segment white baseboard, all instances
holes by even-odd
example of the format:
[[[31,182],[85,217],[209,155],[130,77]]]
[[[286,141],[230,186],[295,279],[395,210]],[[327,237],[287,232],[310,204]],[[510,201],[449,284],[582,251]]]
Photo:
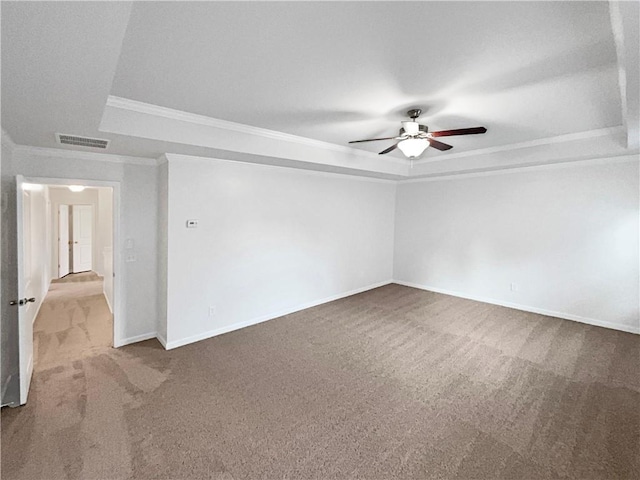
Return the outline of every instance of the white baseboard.
[[[156,332],[150,332],[143,334],[139,335],[122,339],[119,343],[118,347],[119,347],[139,342],[151,339],[156,338],[157,334]]]
[[[350,291],[300,305],[285,310],[255,318],[250,320],[229,325],[181,339],[168,342],[164,341],[165,348],[168,350],[226,333],[274,319],[293,313],[326,303],[350,296],[393,283],[392,279]]]
[[[511,308],[519,310],[578,322],[587,324],[626,332],[631,333],[640,334],[640,325],[637,327],[594,319],[566,313],[554,311],[508,302],[477,296],[419,284],[397,280],[393,280],[393,283],[405,286],[467,299],[495,305]]]
[[[157,339],[165,349],[166,351],[167,347],[167,342],[165,338],[159,332],[156,336]]]
[[[36,311],[32,319],[32,325],[36,323],[35,322],[37,318],[40,311],[42,305],[44,301],[44,295],[39,301],[36,308]]]
[[[105,293],[103,288],[103,295],[110,311],[111,313],[112,315],[113,313],[113,309],[108,297]]]
[[[34,325],[38,315],[45,298],[49,291],[51,285],[51,281],[50,279],[47,285],[45,289],[44,287],[41,293],[40,298],[37,305],[36,311],[34,315],[32,321],[32,325],[33,323]]]

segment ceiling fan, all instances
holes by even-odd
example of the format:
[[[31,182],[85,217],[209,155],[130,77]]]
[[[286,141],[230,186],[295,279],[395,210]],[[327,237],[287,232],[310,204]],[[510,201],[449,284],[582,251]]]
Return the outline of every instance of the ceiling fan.
[[[380,155],[389,153],[397,148],[401,150],[406,157],[413,159],[420,155],[430,146],[444,152],[454,147],[434,139],[436,137],[442,137],[460,135],[479,134],[483,134],[488,130],[484,127],[477,127],[429,132],[427,126],[418,123],[417,119],[422,112],[421,109],[411,109],[407,113],[411,120],[402,122],[402,127],[399,132],[399,136],[351,141],[348,143],[357,143],[373,141],[390,140],[398,140],[395,144],[379,153]]]

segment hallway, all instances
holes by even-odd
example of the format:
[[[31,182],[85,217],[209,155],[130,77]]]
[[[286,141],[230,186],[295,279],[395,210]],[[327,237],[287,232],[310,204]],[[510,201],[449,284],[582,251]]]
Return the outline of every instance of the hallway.
[[[64,365],[97,353],[112,346],[113,318],[103,294],[103,279],[93,271],[75,274],[71,274],[61,279],[53,280],[34,324],[34,372],[46,370],[60,365]]]
[[[128,478],[130,467],[130,441],[124,416],[139,393],[157,388],[167,376],[140,361],[140,350],[147,352],[147,356],[164,352],[156,340],[118,349],[112,348],[113,317],[103,294],[103,279],[93,271],[69,275],[52,282],[34,324],[34,372],[27,404],[17,408],[2,408],[2,478],[33,480]],[[121,464],[113,459],[123,460]]]

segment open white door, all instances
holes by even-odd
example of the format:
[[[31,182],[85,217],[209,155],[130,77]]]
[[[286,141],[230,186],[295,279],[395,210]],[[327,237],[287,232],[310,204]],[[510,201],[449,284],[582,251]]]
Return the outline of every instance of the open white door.
[[[69,205],[60,204],[58,212],[58,278],[61,278],[70,273],[70,264],[69,251],[70,247],[69,230]]]
[[[31,209],[29,192],[23,188],[24,182],[22,176],[18,175],[16,178],[17,234],[18,299],[17,304],[18,308],[19,342],[19,361],[20,405],[26,403],[33,370],[33,322],[35,314],[35,297],[31,291],[30,284],[31,269],[30,265],[31,257]]]
[[[93,205],[72,205],[73,241],[73,272],[77,273],[92,270],[92,240],[93,218]]]

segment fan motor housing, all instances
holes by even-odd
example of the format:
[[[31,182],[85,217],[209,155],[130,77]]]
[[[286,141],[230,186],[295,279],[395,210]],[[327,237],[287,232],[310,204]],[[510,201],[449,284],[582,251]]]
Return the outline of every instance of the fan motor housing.
[[[419,131],[424,133],[428,133],[428,126],[419,124]],[[401,136],[405,134],[405,130],[402,126],[399,131],[399,135]]]

